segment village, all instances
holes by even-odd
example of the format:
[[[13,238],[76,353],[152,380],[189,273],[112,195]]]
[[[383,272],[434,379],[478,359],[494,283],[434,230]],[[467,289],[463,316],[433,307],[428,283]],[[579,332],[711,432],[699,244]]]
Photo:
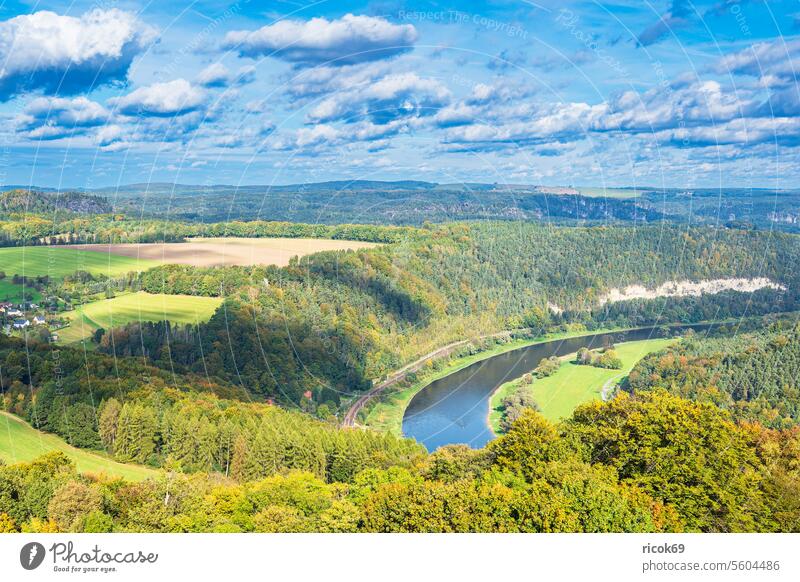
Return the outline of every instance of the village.
[[[40,339],[52,342],[58,341],[58,334],[50,329],[64,327],[60,320],[48,321],[40,305],[32,302],[14,303],[3,300],[0,304],[0,316],[3,320],[2,331],[7,335],[22,335],[31,329],[37,329]]]

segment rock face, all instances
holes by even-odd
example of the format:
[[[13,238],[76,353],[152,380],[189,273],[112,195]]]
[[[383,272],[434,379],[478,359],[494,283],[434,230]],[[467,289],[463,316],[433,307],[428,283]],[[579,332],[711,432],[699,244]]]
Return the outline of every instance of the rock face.
[[[784,286],[774,282],[767,278],[761,277],[757,278],[733,278],[706,280],[694,282],[686,280],[682,281],[669,281],[654,289],[649,289],[640,285],[631,285],[621,289],[617,288],[610,289],[599,301],[600,305],[634,299],[652,299],[662,297],[672,297],[699,296],[705,294],[714,294],[731,290],[742,292],[752,292],[766,288],[777,290],[786,290]]]

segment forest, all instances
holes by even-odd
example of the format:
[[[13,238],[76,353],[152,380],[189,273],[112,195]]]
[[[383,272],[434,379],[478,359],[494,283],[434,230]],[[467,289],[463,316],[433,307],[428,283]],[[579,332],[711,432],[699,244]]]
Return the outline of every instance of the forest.
[[[241,478],[256,478],[286,469],[306,470],[322,478],[343,479],[364,468],[389,463],[400,464],[423,450],[413,442],[373,432],[340,430],[333,424],[313,419],[299,411],[286,410],[267,403],[249,403],[246,393],[234,385],[211,382],[198,375],[177,375],[148,365],[139,358],[114,358],[34,341],[29,341],[27,353],[20,339],[0,337],[0,381],[3,387],[2,408],[24,418],[35,428],[57,434],[76,447],[105,451],[119,461],[159,466],[169,466],[190,472],[215,471]]]
[[[797,190],[745,188],[705,188],[679,189],[639,186],[635,197],[618,198],[613,189],[551,188],[520,184],[439,184],[415,181],[385,182],[356,180],[281,186],[198,186],[150,183],[147,187],[123,186],[95,191],[93,195],[113,197],[116,211],[139,216],[144,211],[155,217],[170,213],[175,219],[204,222],[266,218],[296,222],[331,223],[355,222],[375,224],[420,225],[427,221],[440,222],[482,219],[491,220],[526,220],[560,224],[660,222],[781,229],[792,232],[800,232],[800,217],[797,210]],[[233,202],[222,209],[217,202],[220,196],[227,196]],[[584,194],[591,189],[594,195]]]
[[[136,483],[91,474],[77,475],[71,462],[60,453],[51,453],[29,463],[0,467],[0,531],[49,532],[684,532],[763,532],[796,531],[800,520],[800,470],[796,462],[800,438],[798,429],[776,431],[755,423],[735,424],[726,411],[707,403],[695,403],[658,390],[580,407],[571,418],[555,426],[532,410],[525,410],[506,435],[478,450],[458,445],[445,447],[430,455],[419,454],[398,465],[391,457],[359,470],[327,475],[318,470],[277,470],[266,475],[208,473],[184,474],[166,469],[160,477]],[[275,442],[272,435],[264,437],[265,445]]]
[[[628,377],[625,387],[628,391],[644,391],[664,389],[674,394],[700,402],[708,402],[728,410],[735,420],[757,422],[772,428],[787,428],[800,424],[800,327],[775,324],[766,330],[708,338],[696,337],[667,349],[664,353],[653,354],[640,361]]]

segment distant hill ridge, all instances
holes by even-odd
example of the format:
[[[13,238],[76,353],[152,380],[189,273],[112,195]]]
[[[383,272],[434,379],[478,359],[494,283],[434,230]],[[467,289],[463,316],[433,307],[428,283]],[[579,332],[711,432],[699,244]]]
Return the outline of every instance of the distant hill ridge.
[[[19,189],[11,189],[0,194],[0,212],[7,213],[47,213],[59,211],[65,211],[83,214],[97,214],[108,213],[113,211],[106,198],[97,195],[74,191],[64,192],[46,192],[37,190]]]

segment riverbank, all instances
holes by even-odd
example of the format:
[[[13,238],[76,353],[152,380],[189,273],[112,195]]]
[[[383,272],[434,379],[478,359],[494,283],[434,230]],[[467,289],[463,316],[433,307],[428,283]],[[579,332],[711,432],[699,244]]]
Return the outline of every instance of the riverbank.
[[[495,434],[501,434],[502,413],[502,403],[505,398],[522,390],[529,390],[544,416],[554,422],[569,416],[579,404],[602,398],[603,390],[613,382],[616,383],[629,374],[635,365],[648,354],[659,351],[679,340],[672,338],[661,338],[619,343],[614,348],[622,363],[621,369],[607,369],[573,363],[576,353],[561,356],[562,365],[553,375],[540,379],[534,379],[532,384],[524,384],[523,378],[517,378],[501,385],[493,392],[489,400],[488,425]]]
[[[401,436],[403,417],[407,407],[415,395],[432,383],[476,363],[507,352],[547,342],[581,337],[598,334],[623,332],[634,328],[607,328],[591,331],[583,329],[545,334],[534,338],[524,338],[498,344],[477,353],[451,359],[443,368],[419,372],[417,378],[412,384],[376,395],[367,409],[367,415],[363,423],[367,427]]]

